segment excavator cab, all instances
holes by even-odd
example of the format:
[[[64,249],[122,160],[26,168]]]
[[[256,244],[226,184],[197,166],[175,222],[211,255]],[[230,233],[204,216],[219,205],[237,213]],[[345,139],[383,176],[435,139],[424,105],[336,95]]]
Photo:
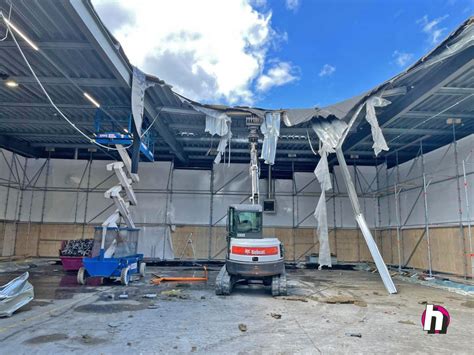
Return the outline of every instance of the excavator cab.
[[[257,239],[262,238],[262,209],[260,205],[234,205],[229,207],[227,225],[228,238],[246,238]]]

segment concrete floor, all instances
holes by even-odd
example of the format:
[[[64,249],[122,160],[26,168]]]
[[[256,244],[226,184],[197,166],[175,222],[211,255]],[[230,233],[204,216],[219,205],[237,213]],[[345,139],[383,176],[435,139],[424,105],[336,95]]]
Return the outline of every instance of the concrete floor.
[[[147,280],[136,282],[126,288],[119,285],[77,286],[74,274],[63,273],[60,265],[50,265],[44,263],[30,269],[30,280],[35,288],[35,300],[10,318],[0,319],[0,354],[48,354],[69,352],[102,354],[135,353],[326,353],[472,353],[472,335],[474,331],[474,297],[466,296],[396,280],[399,294],[388,296],[378,275],[363,271],[339,270],[288,270],[289,297],[272,298],[269,290],[259,286],[240,286],[230,297],[214,296],[213,284],[217,269],[210,272],[210,282],[190,285],[172,283],[155,286],[147,284],[152,274],[188,276],[201,271],[184,267],[148,268]],[[420,320],[424,302],[442,305],[450,311],[451,321],[447,335],[427,335],[422,329]],[[0,272],[0,285],[22,272],[18,270]],[[344,299],[349,304],[329,304],[334,298]],[[143,298],[147,293],[157,293],[156,299]],[[119,299],[121,293],[127,293],[128,299]],[[240,330],[238,324],[245,324],[247,331]],[[360,333],[362,338],[350,336],[349,333]]]

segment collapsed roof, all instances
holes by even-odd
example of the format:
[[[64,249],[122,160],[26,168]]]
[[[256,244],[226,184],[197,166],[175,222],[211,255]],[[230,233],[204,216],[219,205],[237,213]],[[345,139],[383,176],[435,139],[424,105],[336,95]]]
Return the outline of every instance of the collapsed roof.
[[[360,111],[344,144],[344,151],[348,162],[363,165],[375,165],[385,161],[390,165],[416,157],[421,140],[425,152],[447,144],[453,140],[453,127],[445,122],[449,118],[462,123],[455,127],[456,138],[461,138],[474,132],[473,108],[474,80],[473,18],[470,18],[437,47],[405,71],[366,93],[328,107],[318,108],[276,110],[283,114],[274,167],[275,177],[289,175],[293,171],[312,171],[318,160],[308,143],[308,135],[313,143],[318,139],[311,127],[317,119],[337,119],[349,122],[359,106],[372,96],[379,96],[390,100],[391,104],[377,109],[377,118],[390,149],[375,159],[372,149],[370,125],[363,119],[365,108]],[[11,20],[37,44],[40,50],[34,52],[24,43],[20,43],[29,61],[53,100],[74,124],[93,138],[96,108],[83,98],[82,92],[88,92],[99,101],[104,112],[125,128],[130,114],[132,67],[120,45],[105,27],[88,0],[72,1],[45,0],[40,2],[13,2]],[[14,90],[4,85],[0,87],[0,146],[30,157],[89,158],[91,153],[87,149],[98,149],[93,154],[95,159],[110,159],[115,153],[96,147],[79,134],[55,112],[39,88],[26,64],[19,57],[18,49],[10,37],[0,43],[0,70],[3,78],[15,80],[20,86]],[[146,90],[144,121],[148,124],[154,122],[151,130],[155,138],[154,160],[174,160],[177,166],[192,168],[208,168],[212,166],[219,140],[205,132],[205,114],[196,110],[172,90],[171,86],[148,74],[147,79],[157,84]],[[261,115],[274,110],[255,108],[200,105],[224,112],[232,117],[231,160],[235,163],[247,163],[249,158],[244,117],[250,113]],[[0,10],[6,15],[11,5],[7,0],[0,0]]]

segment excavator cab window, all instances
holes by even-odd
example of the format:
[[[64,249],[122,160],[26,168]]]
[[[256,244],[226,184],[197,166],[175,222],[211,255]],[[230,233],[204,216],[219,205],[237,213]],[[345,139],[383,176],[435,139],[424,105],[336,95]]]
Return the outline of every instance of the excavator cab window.
[[[235,230],[238,237],[240,233],[257,233],[261,231],[262,225],[262,216],[261,212],[249,211],[234,211],[234,222]]]

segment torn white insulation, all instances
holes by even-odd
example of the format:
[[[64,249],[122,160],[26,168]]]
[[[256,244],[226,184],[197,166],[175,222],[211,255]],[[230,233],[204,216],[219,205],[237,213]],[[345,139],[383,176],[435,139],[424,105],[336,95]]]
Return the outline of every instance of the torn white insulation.
[[[373,141],[374,142],[372,147],[374,150],[376,157],[382,150],[387,151],[389,150],[381,129],[378,123],[377,116],[376,117],[375,107],[383,107],[388,105],[392,102],[377,96],[371,96],[366,102],[366,119],[371,126],[371,130]]]
[[[336,119],[328,119],[326,120],[318,120],[313,125],[313,129],[318,136],[320,143],[320,150],[319,148],[320,159],[314,171],[316,177],[321,186],[322,192],[315,210],[314,215],[317,221],[317,228],[319,240],[319,267],[326,266],[332,267],[329,240],[329,236],[326,203],[326,192],[332,189],[331,179],[327,157],[328,153],[335,152],[335,148],[339,142],[347,126],[346,122]]]
[[[323,148],[320,152],[321,158],[314,172],[321,186],[322,190],[318,203],[315,210],[314,215],[317,221],[317,229],[319,240],[319,266],[320,270],[324,266],[332,267],[329,242],[329,235],[327,218],[326,199],[326,191],[332,188],[331,184],[327,158],[327,153]]]
[[[131,106],[133,117],[134,122],[138,133],[141,134],[141,130],[143,118],[144,106],[145,90],[149,87],[154,85],[154,83],[147,83],[146,77],[145,73],[136,67],[133,67],[132,85],[131,96]]]
[[[214,161],[214,164],[219,164],[221,160],[222,156],[224,156],[227,145],[231,142],[232,134],[230,128],[230,121],[228,124],[228,133],[220,139],[217,149],[217,155]],[[230,165],[230,144],[229,147],[229,157],[228,162]]]
[[[321,157],[313,173],[317,176],[316,177],[320,184],[322,191],[326,191],[332,189],[331,179],[329,171],[327,156],[327,154],[328,154],[324,148],[321,148],[319,152],[319,153]]]
[[[276,150],[277,146],[278,138],[280,134],[280,112],[267,112],[263,121],[261,125],[260,129],[264,137],[262,148],[261,157],[259,158],[264,159],[266,164],[273,165],[275,161]]]
[[[335,149],[347,127],[347,123],[341,120],[337,119],[320,119],[315,122],[312,126],[318,137],[323,146],[323,149],[328,153],[334,153]]]
[[[205,131],[213,135],[217,135],[221,137],[217,148],[217,155],[214,161],[215,164],[219,164],[228,144],[229,144],[232,137],[231,126],[231,118],[223,112],[195,105],[191,106],[197,111],[205,114],[206,118]],[[230,145],[229,147],[229,163],[230,161]]]

